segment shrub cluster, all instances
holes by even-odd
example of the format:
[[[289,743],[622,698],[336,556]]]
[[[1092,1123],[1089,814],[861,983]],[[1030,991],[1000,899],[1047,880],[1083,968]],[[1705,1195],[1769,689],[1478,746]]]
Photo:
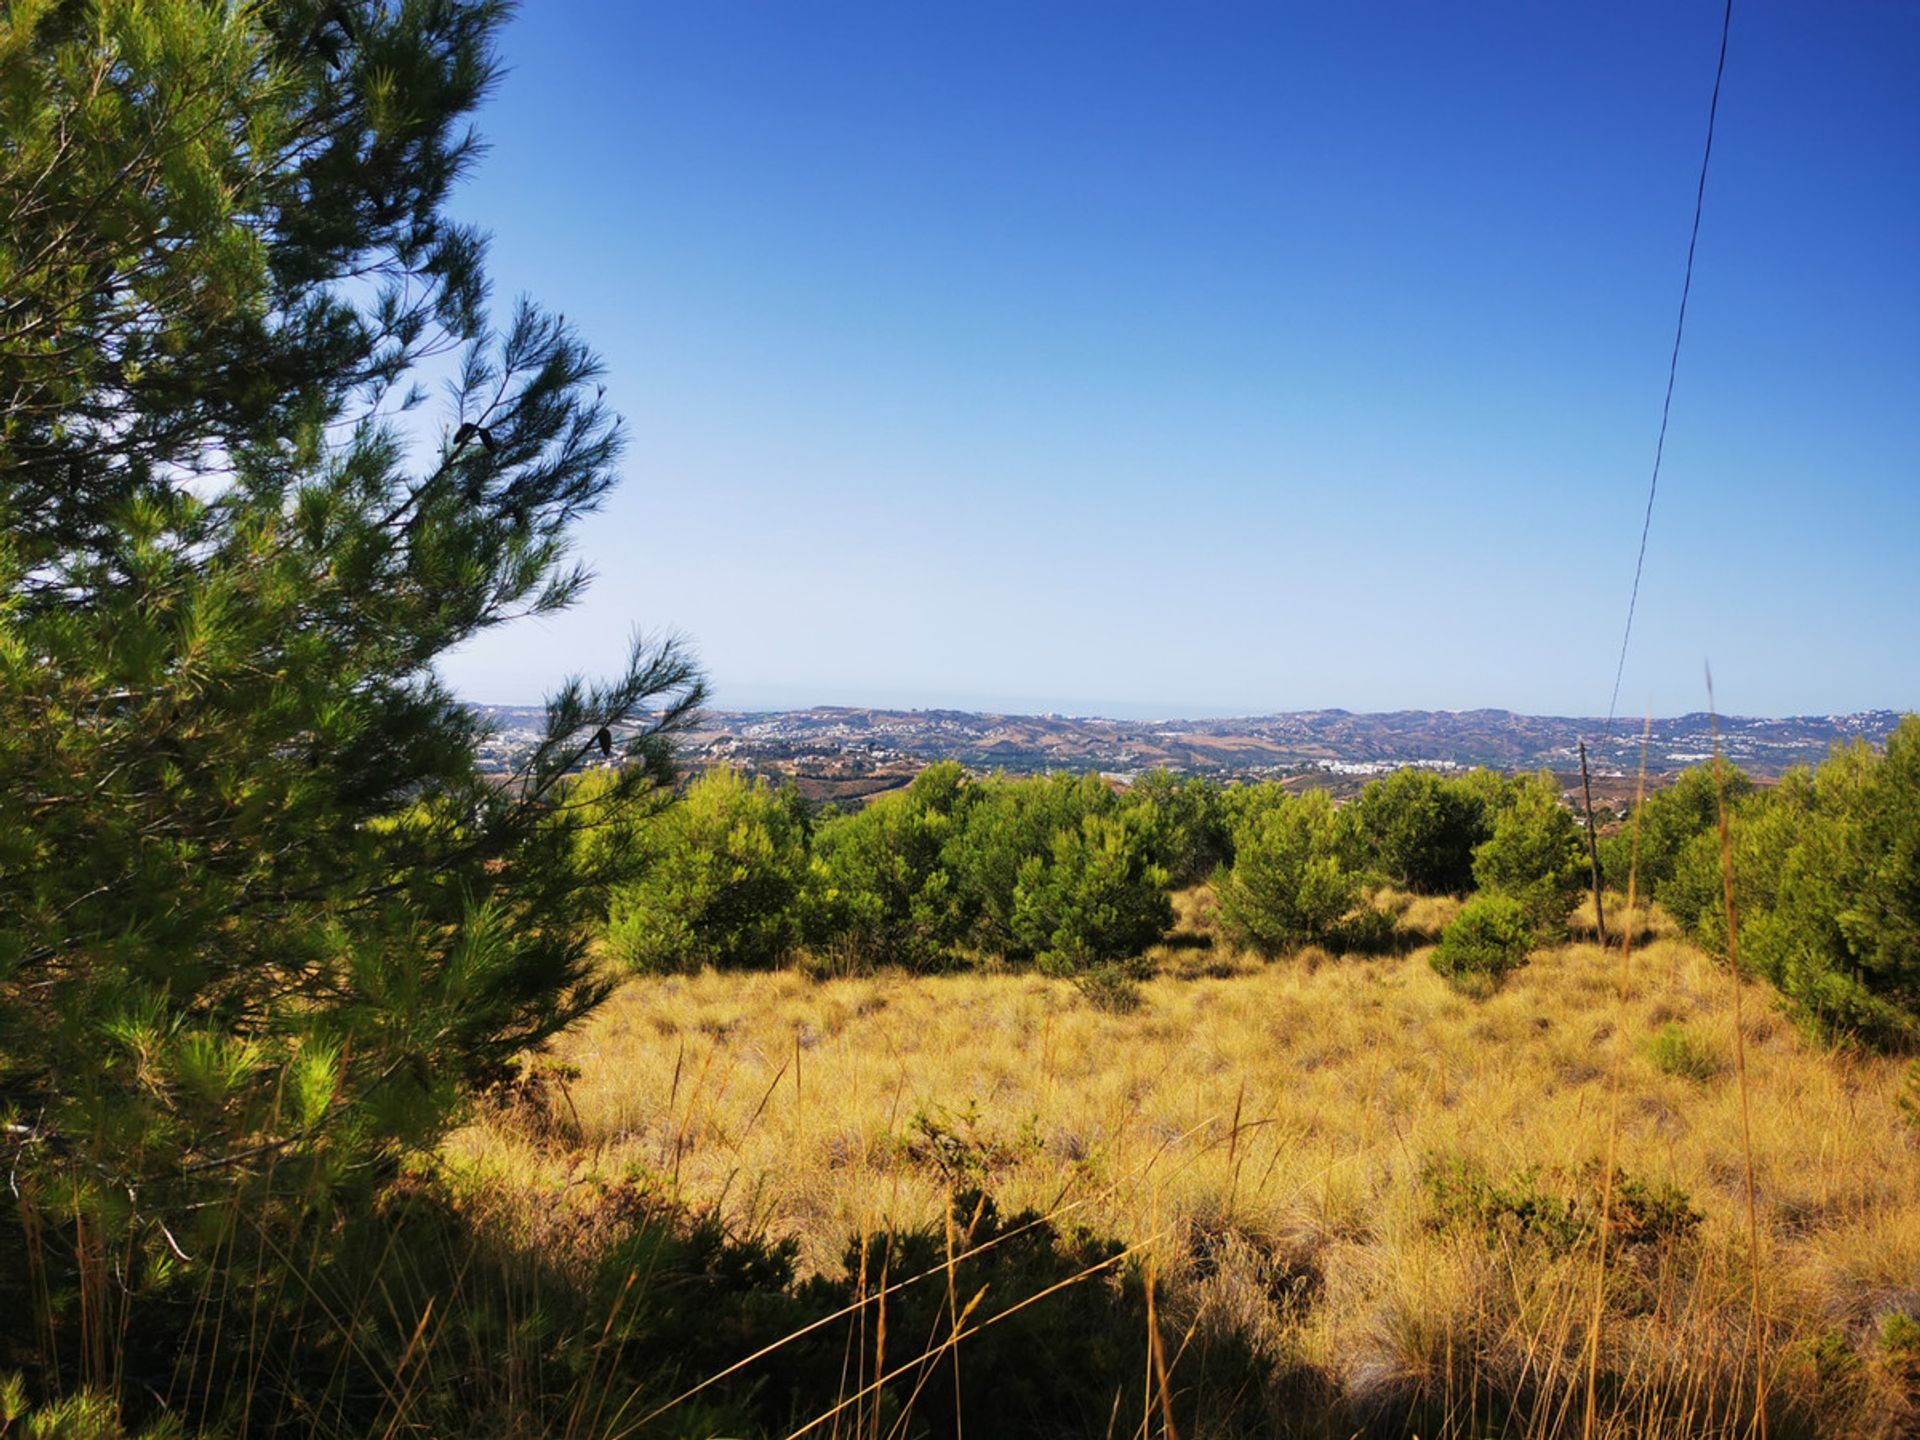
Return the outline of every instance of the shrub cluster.
[[[1360,952],[1393,940],[1393,920],[1366,902],[1382,884],[1420,893],[1495,892],[1519,907],[1527,941],[1559,924],[1585,881],[1578,828],[1547,774],[1509,780],[1481,770],[1455,778],[1408,770],[1372,783],[1353,804],[1338,808],[1325,791],[1291,792],[1279,782],[1232,786],[1155,771],[1123,794],[1095,775],[979,779],[949,761],[927,768],[907,787],[852,813],[812,814],[797,794],[721,767],[696,780],[680,805],[635,834],[626,857],[635,877],[615,893],[607,931],[611,952],[637,970],[776,966],[803,949],[818,967],[843,970],[891,963],[927,971],[970,957],[1036,965],[1059,974],[1121,976],[1112,967],[1139,958],[1172,924],[1169,890],[1213,876],[1223,928],[1239,943],[1268,957],[1315,945]],[[1474,958],[1456,967],[1493,975],[1519,961]],[[1448,955],[1485,943],[1462,930]],[[1482,909],[1463,922],[1468,928],[1506,910]]]
[[[1697,1228],[1703,1218],[1684,1191],[1668,1183],[1648,1181],[1615,1169],[1611,1186],[1606,1186],[1604,1168],[1596,1164],[1584,1169],[1570,1186],[1544,1186],[1536,1166],[1497,1182],[1479,1162],[1453,1157],[1430,1161],[1421,1174],[1436,1227],[1474,1232],[1491,1245],[1530,1242],[1563,1254],[1597,1238],[1603,1215],[1610,1244],[1623,1247],[1657,1245],[1683,1238]]]
[[[1358,863],[1358,847],[1348,815],[1335,809],[1326,791],[1313,790],[1294,797],[1274,785],[1252,793],[1242,806],[1243,814],[1234,832],[1235,861],[1217,881],[1221,922],[1241,942],[1269,957],[1303,945],[1338,943],[1344,921],[1362,900],[1367,878]]]
[[[1369,784],[1355,802],[1337,810],[1322,791],[1292,795],[1276,783],[1226,791],[1223,803],[1231,818],[1231,860],[1216,875],[1223,924],[1243,943],[1269,956],[1316,944],[1365,951],[1391,939],[1391,925],[1363,901],[1384,883],[1418,893],[1486,892],[1503,897],[1501,906],[1468,907],[1441,968],[1494,976],[1523,960],[1535,939],[1559,928],[1582,887],[1585,870],[1579,830],[1548,773],[1508,779],[1483,770],[1452,778],[1408,769]],[[1488,948],[1495,916],[1502,935],[1497,964]]]
[[[633,836],[631,860],[638,878],[613,894],[607,940],[612,953],[636,971],[664,971],[769,967],[785,961],[798,939],[798,903],[808,877],[808,816],[797,791],[743,779],[737,771],[724,767],[710,771],[689,788],[683,803],[670,807]]]
[[[1759,789],[1729,774],[1727,796],[1737,950],[1742,967],[1773,982],[1814,1029],[1881,1047],[1910,1048],[1920,1043],[1920,716],[1907,716],[1880,750],[1861,743],[1841,748],[1815,769],[1790,771],[1777,785]],[[1729,949],[1722,856],[1711,772],[1697,770],[1673,790],[1672,810],[1688,807],[1677,837],[1660,842],[1671,854],[1670,870],[1654,870],[1654,893],[1701,944],[1724,955]],[[1654,797],[1642,811],[1646,830],[1658,835]],[[1643,835],[1642,864],[1651,858]]]
[[[1190,820],[1163,817],[1157,797],[1179,804],[1185,786],[1175,781],[1123,798],[1097,776],[973,780],[949,761],[929,767],[906,788],[852,813],[811,816],[799,794],[719,768],[702,775],[637,844],[637,879],[615,893],[607,932],[612,953],[639,970],[777,966],[803,945],[820,964],[854,967],[891,963],[927,971],[969,955],[991,956],[1072,975],[1139,955],[1172,925],[1169,862],[1194,843]]]

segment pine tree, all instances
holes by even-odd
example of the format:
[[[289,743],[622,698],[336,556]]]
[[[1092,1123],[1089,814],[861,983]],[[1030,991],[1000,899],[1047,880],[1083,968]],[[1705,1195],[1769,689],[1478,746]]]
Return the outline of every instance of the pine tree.
[[[435,663],[483,630],[572,603],[585,582],[566,537],[614,484],[623,435],[600,395],[598,362],[565,320],[521,302],[496,327],[488,302],[482,236],[446,217],[448,193],[478,154],[467,118],[497,74],[492,41],[507,8],[493,0],[288,0],[248,7],[203,0],[15,0],[0,21],[0,1092],[1,1149],[37,1244],[76,1270],[109,1253],[128,1295],[148,1271],[206,1262],[238,1196],[262,1227],[363,1194],[405,1148],[431,1138],[466,1095],[589,1010],[605,992],[586,948],[618,848],[581,846],[577,832],[657,792],[703,686],[681,646],[637,641],[626,671],[605,684],[567,680],[549,702],[543,737],[504,780],[481,771],[485,722],[444,687]],[[586,804],[569,802],[568,779],[605,729],[630,761]],[[435,418],[418,376],[437,356],[455,372],[445,413]],[[0,1229],[0,1293],[22,1282],[21,1228]],[[29,1306],[4,1292],[14,1328]]]

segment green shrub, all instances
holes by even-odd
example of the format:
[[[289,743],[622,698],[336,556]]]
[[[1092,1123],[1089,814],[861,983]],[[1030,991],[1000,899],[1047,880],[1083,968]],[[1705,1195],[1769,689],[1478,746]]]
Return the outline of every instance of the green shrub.
[[[1141,983],[1151,977],[1155,969],[1151,961],[1139,958],[1101,962],[1074,975],[1074,985],[1094,1009],[1113,1014],[1129,1014],[1139,1010],[1145,1001]]]
[[[880,797],[861,811],[833,818],[817,828],[802,928],[809,945],[859,967],[893,963],[924,971],[948,964],[967,929],[966,914],[943,860],[943,851],[958,826],[966,788],[960,766],[950,763],[930,767],[904,792]]]
[[[1363,850],[1370,864],[1387,880],[1420,894],[1458,894],[1472,887],[1474,851],[1491,836],[1491,823],[1484,795],[1463,781],[1444,779],[1426,770],[1406,769],[1369,784],[1351,808]]]
[[[1600,842],[1599,851],[1606,882],[1625,894],[1632,872],[1638,898],[1666,900],[1684,851],[1700,836],[1717,833],[1719,809],[1719,783],[1710,764],[1684,771],[1673,784],[1646,797],[1639,809],[1617,832]],[[1724,779],[1726,802],[1730,809],[1741,804],[1754,788],[1752,781],[1735,767],[1726,767]]]
[[[1215,879],[1221,925],[1233,939],[1269,957],[1308,945],[1336,942],[1344,920],[1362,898],[1365,877],[1348,863],[1349,834],[1325,791],[1311,790],[1298,797],[1275,795],[1245,809],[1234,838],[1235,861]]]
[[[1053,973],[1071,973],[1141,953],[1171,926],[1174,915],[1167,895],[1168,873],[1154,861],[1153,811],[1137,807],[1117,815],[1089,814],[1078,828],[1061,830],[1053,836],[1050,857],[1030,856],[1023,865],[1014,891],[1013,932],[1023,947]]]
[[[1721,1073],[1723,1065],[1720,1055],[1712,1046],[1696,1037],[1683,1026],[1670,1022],[1652,1035],[1647,1043],[1649,1057],[1657,1069],[1667,1074],[1698,1081],[1707,1081]]]
[[[1920,1389],[1920,1318],[1898,1310],[1887,1313],[1882,1322],[1876,1340],[1882,1366],[1904,1382],[1909,1389]]]
[[[1654,1246],[1686,1236],[1696,1229],[1703,1218],[1684,1191],[1670,1184],[1652,1183],[1615,1169],[1610,1198],[1605,1192],[1605,1167],[1596,1164],[1583,1169],[1564,1190],[1543,1186],[1538,1167],[1529,1167],[1502,1181],[1495,1181],[1479,1162],[1454,1157],[1428,1162],[1421,1175],[1437,1227],[1462,1229],[1479,1234],[1488,1244],[1533,1243],[1560,1255],[1595,1240],[1605,1213],[1610,1244],[1622,1248]]]
[[[1587,1224],[1575,1200],[1540,1187],[1537,1168],[1529,1168],[1502,1182],[1495,1182],[1480,1164],[1456,1158],[1427,1165],[1421,1178],[1439,1227],[1463,1228],[1478,1234],[1491,1245],[1506,1241],[1537,1242],[1558,1253],[1570,1250],[1588,1236]]]
[[[952,962],[967,951],[1021,963],[1036,960],[1064,973],[1140,954],[1173,923],[1165,864],[1171,833],[1152,800],[1140,797],[1123,802],[1097,774],[1020,779],[969,780],[959,765],[948,762],[927,768],[903,794],[883,797],[857,814],[832,817],[816,827],[802,926],[814,965],[827,969],[891,962],[923,969]]]
[[[942,864],[952,881],[955,902],[974,949],[1021,962],[1035,957],[1029,934],[1015,923],[1016,895],[1025,866],[1035,859],[1050,865],[1056,836],[1077,831],[1089,816],[1108,816],[1117,812],[1121,803],[1100,775],[1092,773],[1016,779],[1001,777],[968,785],[965,804],[956,809],[953,831],[942,849]]]
[[[1733,865],[1736,909],[1743,919],[1773,909],[1786,857],[1806,825],[1812,822],[1814,803],[1813,775],[1805,768],[1795,768],[1770,787],[1728,794],[1728,829]],[[1675,854],[1672,873],[1659,885],[1658,900],[1677,921],[1710,949],[1725,952],[1725,911],[1721,844],[1717,816],[1709,826],[1683,843]]]
[[[1862,742],[1839,748],[1812,772],[1792,772],[1777,785],[1748,796],[1728,817],[1740,959],[1743,967],[1770,980],[1791,1000],[1802,1019],[1824,1034],[1894,1049],[1920,1045],[1920,717],[1908,715],[1879,751]],[[1717,832],[1699,836],[1681,851],[1667,904],[1705,946],[1726,954],[1728,930]]]
[[[648,806],[705,690],[679,646],[637,644],[605,684],[557,684],[537,739],[495,775],[486,721],[443,683],[445,657],[519,617],[568,609],[585,578],[568,557],[573,529],[617,484],[623,428],[604,400],[600,363],[568,323],[528,301],[491,306],[482,232],[447,209],[479,149],[470,114],[500,72],[494,42],[508,8],[489,1],[104,4],[8,5],[0,22],[0,215],[6,322],[0,326],[0,1113],[8,1191],[0,1221],[0,1364],[19,1364],[42,1399],[114,1377],[137,1430],[184,1353],[201,1365],[192,1384],[276,1410],[276,1397],[228,1382],[238,1354],[275,1330],[410,1149],[433,1146],[476,1090],[591,1011],[608,989],[590,947],[613,877],[577,839],[584,813]],[[245,1293],[247,1342],[206,1319],[212,1297]],[[570,774],[618,756],[591,807],[573,807]]]
[[[1442,932],[1441,940],[1430,957],[1431,968],[1451,979],[1495,983],[1509,972],[1526,964],[1533,944],[1533,928],[1521,903],[1503,894],[1481,894],[1470,899]]]
[[[1389,952],[1408,937],[1399,924],[1399,916],[1369,903],[1362,903],[1344,917],[1335,928],[1332,939],[1341,950],[1356,954],[1369,955]]]
[[[1559,789],[1550,774],[1543,772],[1513,783],[1510,801],[1494,815],[1490,837],[1476,849],[1472,868],[1475,881],[1482,890],[1498,892],[1519,902],[1535,926],[1556,927],[1564,923],[1567,913],[1587,883],[1588,866],[1581,834],[1571,812],[1562,804]]]
[[[1204,882],[1222,863],[1231,863],[1232,835],[1222,787],[1213,780],[1195,776],[1179,777],[1161,768],[1142,775],[1124,797],[1127,805],[1149,804],[1157,815],[1158,859],[1167,870],[1173,887],[1184,888]]]
[[[1908,1125],[1920,1132],[1920,1059],[1909,1063],[1905,1071],[1900,1089],[1896,1096],[1896,1106]]]
[[[20,1440],[185,1440],[185,1430],[174,1417],[165,1418],[135,1433],[122,1424],[119,1407],[109,1396],[86,1391],[37,1407],[27,1404],[24,1380],[17,1374],[0,1379],[0,1435],[18,1436]]]
[[[613,957],[634,970],[651,973],[695,970],[708,965],[722,969],[768,968],[786,961],[799,937],[799,902],[809,866],[804,805],[796,790],[743,779],[737,770],[724,766],[708,771],[690,786],[684,799],[637,835],[639,880],[615,891],[609,919],[608,944]]]

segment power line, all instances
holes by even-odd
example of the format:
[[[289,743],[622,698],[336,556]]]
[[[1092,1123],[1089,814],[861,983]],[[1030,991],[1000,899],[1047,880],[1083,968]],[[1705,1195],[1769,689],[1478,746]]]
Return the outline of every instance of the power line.
[[[1713,86],[1682,289],[1672,347],[1656,448],[1627,614],[1606,725],[1607,733],[1611,734],[1633,623],[1668,428],[1704,204],[1704,197],[1727,53],[1733,4],[1733,0],[1725,0],[1721,37]]]

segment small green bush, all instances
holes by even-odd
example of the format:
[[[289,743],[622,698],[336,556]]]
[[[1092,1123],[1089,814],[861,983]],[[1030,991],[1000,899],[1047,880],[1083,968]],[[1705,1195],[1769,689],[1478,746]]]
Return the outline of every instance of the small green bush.
[[[1140,954],[1173,925],[1166,870],[1154,861],[1153,809],[1144,807],[1112,815],[1088,814],[1077,827],[1055,833],[1048,856],[1032,855],[1021,866],[1013,897],[1012,923],[1015,936],[1049,973],[1070,974]]]
[[[1771,981],[1794,1003],[1801,1019],[1822,1034],[1892,1050],[1920,1048],[1920,716],[1908,715],[1879,750],[1863,742],[1841,747],[1813,771],[1791,771],[1775,785],[1749,794],[1731,810],[1728,826],[1741,967]],[[1702,944],[1725,955],[1730,948],[1717,826],[1683,846],[1662,900]]]
[[[1879,1348],[1888,1361],[1907,1370],[1920,1379],[1920,1320],[1903,1312],[1895,1311],[1885,1315],[1878,1337]]]
[[[614,892],[608,927],[608,950],[629,968],[650,973],[696,970],[707,965],[722,969],[771,968],[786,960],[799,938],[798,904],[809,869],[804,803],[796,790],[742,777],[736,769],[724,766],[709,771],[690,786],[684,800],[645,828],[636,839],[638,880]]]
[[[1702,1217],[1683,1190],[1670,1184],[1649,1182],[1615,1169],[1610,1199],[1606,1194],[1604,1166],[1590,1165],[1564,1190],[1543,1186],[1537,1166],[1528,1168],[1497,1182],[1479,1162],[1455,1157],[1429,1161],[1421,1176],[1437,1228],[1477,1232],[1489,1245],[1528,1242],[1560,1255],[1595,1239],[1604,1210],[1609,1244],[1622,1248],[1653,1246],[1684,1237],[1698,1227]]]
[[[1600,859],[1608,884],[1624,892],[1633,877],[1638,898],[1665,900],[1680,864],[1680,856],[1698,836],[1717,833],[1722,782],[1728,809],[1736,808],[1754,789],[1753,782],[1737,767],[1725,767],[1724,782],[1717,780],[1712,765],[1701,765],[1685,771],[1673,784],[1646,797],[1639,810],[1617,832],[1599,843]]]
[[[1355,954],[1369,955],[1387,953],[1402,941],[1398,915],[1366,903],[1342,919],[1333,937],[1340,949]]]
[[[1896,1106],[1909,1126],[1920,1131],[1920,1059],[1907,1065],[1901,1088],[1896,1097]]]
[[[1611,1241],[1618,1245],[1652,1244],[1681,1237],[1693,1231],[1703,1218],[1684,1191],[1670,1183],[1648,1182],[1616,1170],[1608,1213]],[[1599,1166],[1587,1178],[1595,1192],[1588,1200],[1597,1216],[1601,1201],[1598,1194]]]
[[[1526,910],[1519,901],[1502,894],[1481,894],[1468,901],[1443,931],[1441,940],[1429,959],[1434,970],[1452,980],[1477,979],[1494,982],[1526,963],[1534,938]]]
[[[1480,790],[1460,780],[1444,779],[1428,771],[1406,769],[1369,784],[1353,806],[1360,844],[1369,862],[1386,878],[1419,894],[1453,894],[1472,888],[1474,852],[1491,834],[1488,808]]]
[[[1313,944],[1338,944],[1342,922],[1361,900],[1365,877],[1348,862],[1352,847],[1348,831],[1326,792],[1315,790],[1296,797],[1276,793],[1269,802],[1249,807],[1235,832],[1235,863],[1215,879],[1222,927],[1239,942],[1269,957]]]
[[[1141,983],[1153,975],[1152,961],[1139,958],[1103,962],[1074,976],[1074,985],[1093,1008],[1112,1014],[1129,1014],[1140,1009],[1144,1000]]]
[[[1669,1023],[1649,1038],[1647,1046],[1649,1057],[1656,1068],[1664,1073],[1696,1081],[1711,1080],[1723,1070],[1722,1058],[1714,1048],[1677,1023]]]
[[[1571,1250],[1587,1236],[1587,1225],[1575,1200],[1541,1188],[1537,1168],[1529,1168],[1503,1182],[1497,1182],[1477,1163],[1456,1158],[1429,1165],[1421,1177],[1439,1228],[1460,1228],[1479,1233],[1490,1245],[1506,1240],[1538,1242],[1557,1254]]]
[[[1017,893],[1025,866],[1037,859],[1043,868],[1053,863],[1055,838],[1066,831],[1078,832],[1089,816],[1111,816],[1121,807],[1118,798],[1098,774],[1016,778],[1001,777],[968,783],[951,809],[953,826],[941,852],[941,865],[950,878],[957,912],[972,949],[1018,962],[1030,961],[1047,944],[1032,945],[1015,920]]]
[[[1501,893],[1519,901],[1536,927],[1563,926],[1567,913],[1587,883],[1588,867],[1580,832],[1571,812],[1561,802],[1559,788],[1547,771],[1512,783],[1508,799],[1493,820],[1490,837],[1474,853],[1473,876],[1481,890]]]
[[[1124,798],[1127,805],[1150,805],[1156,814],[1159,858],[1175,888],[1185,888],[1203,882],[1222,864],[1232,859],[1232,836],[1222,788],[1216,781],[1199,776],[1178,776],[1159,768],[1140,777]]]
[[[880,797],[861,811],[828,820],[814,834],[812,873],[806,895],[803,934],[816,955],[831,955],[840,970],[895,963],[916,970],[935,970],[950,963],[967,927],[965,910],[944,859],[944,849],[958,828],[968,792],[961,767],[948,761],[925,770],[906,791]]]

